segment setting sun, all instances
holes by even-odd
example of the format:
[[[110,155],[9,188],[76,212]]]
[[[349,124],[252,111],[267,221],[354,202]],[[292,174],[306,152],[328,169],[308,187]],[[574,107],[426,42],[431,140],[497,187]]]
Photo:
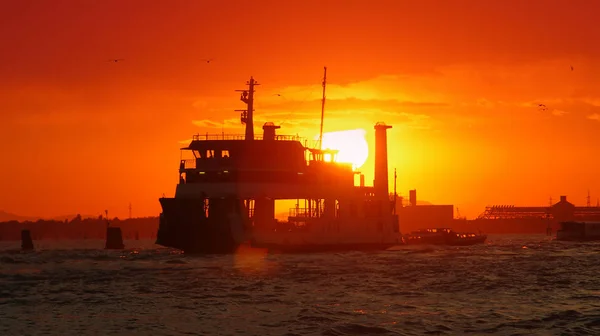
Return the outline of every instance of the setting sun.
[[[354,169],[360,168],[366,161],[368,157],[368,144],[365,135],[366,135],[366,131],[362,129],[357,129],[353,130],[349,130],[333,132],[328,132],[323,134],[323,140],[322,149],[334,149],[339,150],[336,161],[339,162],[351,163]]]

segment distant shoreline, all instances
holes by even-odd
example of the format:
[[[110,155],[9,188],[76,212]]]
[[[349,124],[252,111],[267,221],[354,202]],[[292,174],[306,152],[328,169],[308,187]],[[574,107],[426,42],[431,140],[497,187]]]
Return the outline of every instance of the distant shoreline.
[[[124,239],[144,239],[155,238],[158,228],[159,217],[149,217],[131,218],[122,220],[117,218],[108,220],[100,216],[96,218],[82,218],[78,216],[71,220],[64,220],[8,221],[0,222],[0,241],[21,240],[21,231],[25,229],[30,230],[33,240],[58,239],[105,239],[107,223],[113,226],[121,228]]]

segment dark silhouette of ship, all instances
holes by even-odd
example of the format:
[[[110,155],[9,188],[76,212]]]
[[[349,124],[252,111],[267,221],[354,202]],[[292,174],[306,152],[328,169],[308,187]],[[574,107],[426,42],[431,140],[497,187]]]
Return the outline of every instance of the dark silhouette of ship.
[[[600,241],[600,222],[572,221],[566,221],[560,223],[560,228],[556,234],[556,240],[563,241],[574,241],[578,242],[593,241]]]
[[[313,148],[308,146],[306,141],[296,136],[278,135],[275,131],[281,127],[269,122],[263,125],[263,136],[254,136],[253,122],[255,81],[251,76],[247,90],[241,90],[241,99],[248,107],[241,111],[241,121],[245,126],[245,135],[195,135],[189,145],[181,150],[192,154],[194,159],[180,161],[179,180],[174,197],[163,197],[159,199],[162,209],[156,243],[164,246],[182,250],[187,253],[233,253],[243,244],[283,252],[307,252],[355,250],[382,250],[402,242],[395,208],[396,192],[390,194],[388,188],[387,129],[392,127],[379,122],[374,126],[376,146],[374,186],[364,186],[364,175],[353,170],[351,164],[336,162],[337,150],[321,149],[321,141]],[[290,209],[286,222],[275,219],[275,200],[295,200],[296,207]],[[360,186],[354,186],[357,173],[360,177]]]

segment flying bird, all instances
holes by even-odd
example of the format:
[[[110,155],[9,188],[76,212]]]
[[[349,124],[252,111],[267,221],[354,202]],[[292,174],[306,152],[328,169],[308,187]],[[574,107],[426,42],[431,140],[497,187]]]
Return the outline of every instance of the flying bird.
[[[542,111],[546,111],[547,109],[547,108],[545,104],[538,104],[538,108]]]
[[[210,58],[208,59],[203,59],[201,60],[207,63],[209,63],[215,59]]]
[[[572,72],[574,69],[574,68],[571,64],[570,68]]]
[[[119,62],[124,61],[124,59],[112,59],[108,60],[108,62],[112,62],[116,63]]]
[[[275,94],[272,95],[275,96],[276,96],[281,98],[282,100],[287,101],[289,100],[286,98],[287,97],[279,93],[275,93]]]

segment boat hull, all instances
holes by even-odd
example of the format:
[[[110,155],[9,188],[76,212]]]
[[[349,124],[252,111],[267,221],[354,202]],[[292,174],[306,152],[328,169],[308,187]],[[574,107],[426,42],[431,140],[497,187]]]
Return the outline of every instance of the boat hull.
[[[462,238],[450,240],[447,244],[447,245],[454,246],[469,246],[473,245],[482,244],[487,240],[487,236],[485,235],[475,237],[471,238]]]
[[[407,235],[404,240],[405,244],[410,245],[434,245],[457,246],[469,246],[473,245],[482,244],[487,240],[487,235],[479,235],[474,237],[458,238],[450,236],[444,236],[442,235],[434,237],[422,237],[418,238]]]
[[[269,244],[251,244],[252,247],[257,248],[263,248],[273,253],[295,254],[308,253],[317,253],[340,252],[353,252],[351,251],[364,252],[383,251],[400,244],[392,243],[350,243],[348,244],[315,244],[293,245]]]
[[[560,241],[579,242],[591,242],[600,241],[600,237],[585,237],[581,238],[575,237],[562,237],[555,240]]]
[[[226,211],[212,211],[207,215],[204,200],[200,199],[172,198],[161,198],[160,202],[163,210],[160,216],[156,244],[181,250],[188,254],[226,254],[235,252],[243,242],[243,226],[238,218],[232,218],[231,213]]]
[[[579,242],[596,241],[600,240],[600,222],[572,222],[561,222],[561,229],[557,231],[556,236],[556,240],[561,241],[574,241]]]
[[[224,254],[234,253],[244,244],[248,244],[252,247],[266,249],[273,252],[298,253],[357,251],[370,251],[385,250],[393,246],[401,244],[402,239],[399,228],[398,216],[394,214],[382,214],[378,216],[370,216],[346,218],[326,217],[307,217],[303,226],[297,226],[292,223],[275,221],[262,217],[257,208],[248,210],[246,202],[238,197],[199,198],[175,197],[159,199],[163,211],[160,216],[156,243],[163,246],[182,250],[186,253],[203,254]],[[250,213],[256,214],[250,221]]]
[[[382,251],[398,245],[402,244],[402,236],[399,229],[398,217],[392,214],[374,217],[358,218],[316,218],[307,222],[306,226],[290,229],[285,226],[274,230],[253,230],[251,241],[251,247],[263,248],[276,253],[309,253],[363,251]]]
[[[562,241],[583,242],[600,241],[600,235],[586,236],[588,235],[567,232],[557,231],[556,238],[557,241]]]

